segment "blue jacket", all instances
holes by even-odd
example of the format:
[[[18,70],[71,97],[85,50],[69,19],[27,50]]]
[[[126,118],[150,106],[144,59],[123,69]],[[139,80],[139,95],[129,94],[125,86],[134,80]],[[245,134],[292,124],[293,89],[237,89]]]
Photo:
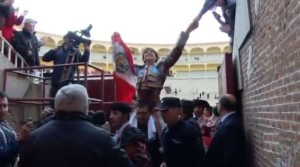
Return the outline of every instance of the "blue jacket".
[[[54,65],[65,64],[72,63],[71,60],[73,58],[69,58],[69,61],[67,62],[68,55],[75,55],[73,53],[76,51],[72,48],[68,49],[63,48],[65,47],[59,47],[61,48],[51,50],[46,53],[43,57],[42,60],[47,62],[52,61],[54,61]],[[54,67],[52,75],[52,81],[51,79],[52,84],[59,84],[61,79],[62,74],[64,70],[64,67]],[[78,51],[74,58],[74,59],[73,63],[86,62],[88,62],[90,57],[90,52],[86,50],[82,56],[80,52],[79,53]],[[77,67],[73,66],[70,73],[69,80],[73,80],[75,72],[76,72],[76,68]]]
[[[18,141],[15,133],[9,126],[6,122],[0,122],[0,167],[11,167],[14,165],[18,152],[19,154],[20,145],[19,141]]]
[[[241,117],[235,113],[230,115],[224,120],[219,123],[217,130],[208,149],[207,153],[207,157],[208,167],[242,167],[246,166],[246,139],[244,133],[243,125]]]

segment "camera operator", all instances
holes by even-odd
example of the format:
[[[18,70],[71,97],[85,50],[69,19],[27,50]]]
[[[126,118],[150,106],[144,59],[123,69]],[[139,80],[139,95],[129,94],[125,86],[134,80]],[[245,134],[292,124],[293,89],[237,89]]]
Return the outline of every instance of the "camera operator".
[[[76,41],[71,38],[67,33],[63,38],[64,42],[63,45],[49,51],[42,57],[42,60],[47,62],[52,61],[54,65],[65,64],[77,63],[82,62],[88,62],[90,57],[90,46],[86,44],[84,46],[85,49],[83,55],[79,52],[77,47],[76,45]],[[51,82],[50,97],[55,97],[55,96],[57,92],[60,88],[73,82],[74,80],[74,75],[78,67],[74,66],[69,66],[67,67],[54,67],[53,70]],[[62,82],[61,79],[62,78],[64,73],[65,73],[65,70],[70,70],[69,73],[67,80]],[[52,109],[54,103],[52,101]],[[71,59],[70,56],[75,56]]]

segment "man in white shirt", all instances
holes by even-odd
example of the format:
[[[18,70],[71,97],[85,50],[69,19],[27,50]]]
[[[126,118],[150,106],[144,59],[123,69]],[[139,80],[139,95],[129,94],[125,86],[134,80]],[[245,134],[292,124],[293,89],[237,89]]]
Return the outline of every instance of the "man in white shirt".
[[[151,115],[150,111],[152,111],[153,105],[150,104],[152,103],[148,103],[143,101],[139,101],[137,105],[137,111],[133,113],[131,117],[130,118],[129,122],[133,127],[137,128],[142,131],[142,133],[146,136],[150,154],[152,159],[153,167],[159,167],[162,162],[162,156],[160,152],[161,144],[160,140],[155,124],[155,118]]]
[[[130,117],[130,113],[132,112],[132,108],[127,104],[123,103],[113,103],[110,108],[110,119],[111,127],[116,130],[116,132],[114,138],[121,148],[125,150],[129,158],[134,165],[136,167],[146,167],[151,166],[151,159],[149,154],[146,136],[138,129],[134,127],[128,122]]]

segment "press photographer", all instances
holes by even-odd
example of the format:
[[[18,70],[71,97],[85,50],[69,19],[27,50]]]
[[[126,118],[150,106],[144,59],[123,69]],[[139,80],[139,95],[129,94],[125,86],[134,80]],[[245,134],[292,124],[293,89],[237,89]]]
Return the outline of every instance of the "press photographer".
[[[42,60],[48,62],[53,60],[54,65],[65,64],[70,64],[82,62],[88,62],[90,57],[90,48],[91,40],[82,37],[84,36],[88,38],[90,37],[90,31],[93,25],[91,25],[86,29],[81,31],[71,32],[69,31],[63,38],[64,43],[60,46],[47,52],[42,58]],[[50,97],[54,97],[59,89],[64,86],[74,82],[74,75],[76,71],[79,76],[79,70],[77,66],[66,66],[62,67],[54,67],[53,70],[51,82]],[[84,44],[84,52],[82,55],[79,50],[79,45]],[[54,107],[53,104],[52,102],[52,107]]]

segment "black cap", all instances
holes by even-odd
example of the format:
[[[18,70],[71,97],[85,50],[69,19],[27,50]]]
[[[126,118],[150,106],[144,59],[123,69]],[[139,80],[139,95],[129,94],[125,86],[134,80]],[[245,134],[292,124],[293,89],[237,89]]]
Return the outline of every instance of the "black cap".
[[[208,102],[204,100],[203,100],[198,99],[194,100],[194,106],[197,107],[195,106],[200,107],[204,107],[205,108],[210,107],[210,106]]]
[[[181,100],[181,104],[182,108],[194,108],[194,102],[190,100],[183,100],[185,99]]]
[[[186,118],[193,117],[194,103],[193,101],[189,100],[181,100],[182,111],[185,115]]]
[[[175,97],[166,97],[162,99],[158,107],[156,107],[156,110],[163,111],[164,111],[171,107],[176,107],[181,108],[181,106],[180,99]]]
[[[121,113],[128,114],[132,112],[132,108],[127,104],[126,103],[116,102],[117,103],[113,103],[110,108],[111,111],[120,111]]]
[[[104,112],[105,111],[97,111],[91,115],[91,122],[96,125],[104,125],[106,122],[106,116]]]

